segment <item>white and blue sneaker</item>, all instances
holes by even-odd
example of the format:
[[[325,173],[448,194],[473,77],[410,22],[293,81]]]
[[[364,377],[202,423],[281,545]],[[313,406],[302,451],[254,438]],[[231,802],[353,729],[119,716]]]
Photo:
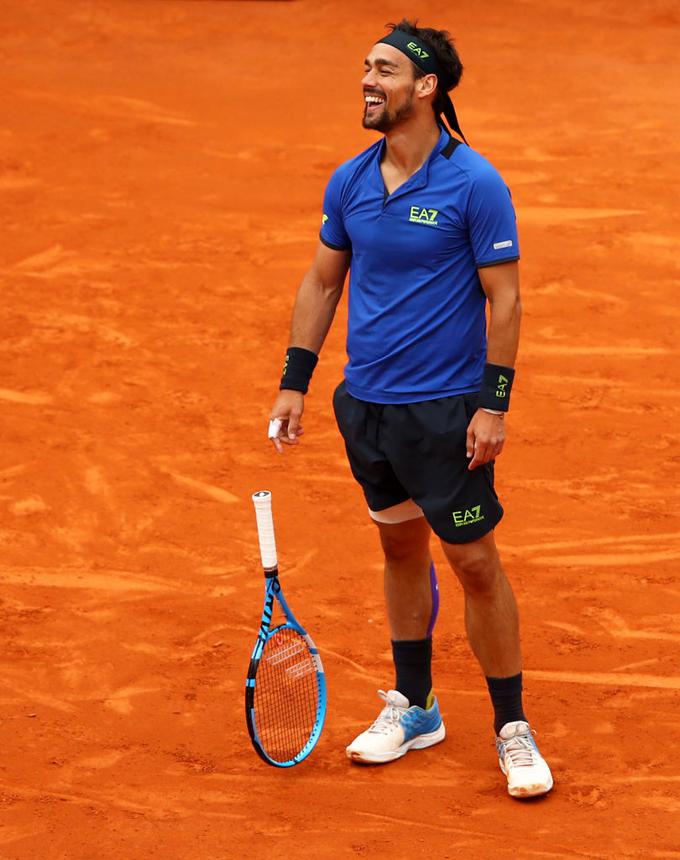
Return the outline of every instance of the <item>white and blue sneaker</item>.
[[[410,706],[408,699],[395,689],[387,692],[379,690],[379,694],[386,704],[376,720],[368,729],[360,734],[346,749],[346,755],[353,761],[363,763],[385,763],[400,758],[411,749],[422,749],[433,745],[445,739],[445,728],[439,711],[437,699],[428,710],[415,706]]]
[[[553,778],[549,767],[539,751],[528,723],[524,721],[514,721],[504,725],[496,739],[500,768],[507,778],[509,794],[514,797],[525,798],[546,794],[553,786]]]

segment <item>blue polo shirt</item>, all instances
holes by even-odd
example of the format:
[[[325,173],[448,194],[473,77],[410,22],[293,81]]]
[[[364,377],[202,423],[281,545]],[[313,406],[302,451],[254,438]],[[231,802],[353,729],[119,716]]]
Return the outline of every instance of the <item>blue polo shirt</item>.
[[[486,354],[485,298],[477,269],[520,258],[515,215],[509,191],[496,169],[475,151],[451,137],[442,129],[441,137],[424,165],[391,195],[387,194],[380,168],[385,146],[384,138],[335,170],[325,191],[321,242],[336,250],[351,250],[347,351],[349,360],[345,370],[346,388],[355,398],[376,403],[409,403],[476,391],[480,389]]]

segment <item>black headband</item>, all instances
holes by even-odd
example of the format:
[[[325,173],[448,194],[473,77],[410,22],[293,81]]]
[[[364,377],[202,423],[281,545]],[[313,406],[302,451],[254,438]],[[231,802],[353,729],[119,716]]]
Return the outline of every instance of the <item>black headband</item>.
[[[441,96],[444,106],[443,113],[450,128],[454,131],[467,143],[459,124],[453,104],[446,90],[452,83],[451,79],[441,67],[432,48],[423,42],[402,30],[394,29],[390,34],[378,40],[377,44],[384,43],[396,48],[406,56],[419,68],[426,74],[434,74],[437,78]]]

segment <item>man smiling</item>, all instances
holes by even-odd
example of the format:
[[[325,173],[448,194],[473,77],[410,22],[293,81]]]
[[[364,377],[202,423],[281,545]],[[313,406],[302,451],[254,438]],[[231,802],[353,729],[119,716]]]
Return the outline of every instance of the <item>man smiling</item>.
[[[447,32],[417,26],[404,19],[374,45],[365,60],[363,126],[385,136],[335,171],[326,189],[322,227],[315,259],[298,290],[280,392],[271,413],[270,436],[279,453],[285,444],[297,444],[306,391],[350,269],[346,376],[334,394],[334,410],[353,474],[361,485],[385,555],[385,593],[396,675],[394,689],[380,693],[385,705],[374,723],[349,744],[346,755],[354,762],[385,763],[444,740],[445,730],[431,681],[432,633],[437,610],[436,583],[428,544],[433,531],[464,591],[466,628],[470,645],[483,670],[492,701],[497,752],[510,794],[521,798],[543,794],[552,788],[552,776],[536,745],[523,709],[518,612],[513,593],[499,560],[493,533],[503,514],[494,486],[493,460],[502,452],[520,325],[517,229],[510,193],[492,164],[448,132],[441,117],[463,138],[448,92],[459,83],[463,67]],[[490,307],[488,334],[485,313],[487,300]]]

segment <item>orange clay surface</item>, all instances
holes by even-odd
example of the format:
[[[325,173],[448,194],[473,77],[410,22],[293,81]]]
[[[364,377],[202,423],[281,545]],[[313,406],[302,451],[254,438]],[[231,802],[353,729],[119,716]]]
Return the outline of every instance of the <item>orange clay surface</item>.
[[[678,330],[679,326],[678,5],[670,0],[471,2],[210,2],[199,0],[4,0],[0,20],[3,67],[0,170],[2,314],[1,362],[0,859],[207,860],[262,857],[499,858],[680,858],[680,586]],[[443,606],[436,635],[435,684],[449,732],[444,744],[373,770],[348,764],[343,746],[378,713],[377,688],[392,684],[389,639],[382,608],[381,554],[331,416],[330,395],[342,372],[345,304],[341,305],[308,398],[304,443],[280,458],[267,446],[266,421],[277,387],[294,291],[316,245],[322,193],[331,169],[376,139],[360,127],[362,59],[384,25],[405,12],[453,31],[467,69],[456,104],[470,142],[497,165],[512,188],[520,222],[525,321],[508,444],[498,464],[498,486],[508,512],[496,535],[522,608],[528,712],[557,777],[548,799],[523,804],[508,797],[496,763],[486,690],[463,633],[461,594],[437,547]],[[250,493],[264,487],[273,490],[284,585],[290,602],[318,641],[327,670],[330,700],[326,730],[310,760],[288,772],[266,767],[251,750],[243,720],[243,681],[261,610],[262,581]]]

